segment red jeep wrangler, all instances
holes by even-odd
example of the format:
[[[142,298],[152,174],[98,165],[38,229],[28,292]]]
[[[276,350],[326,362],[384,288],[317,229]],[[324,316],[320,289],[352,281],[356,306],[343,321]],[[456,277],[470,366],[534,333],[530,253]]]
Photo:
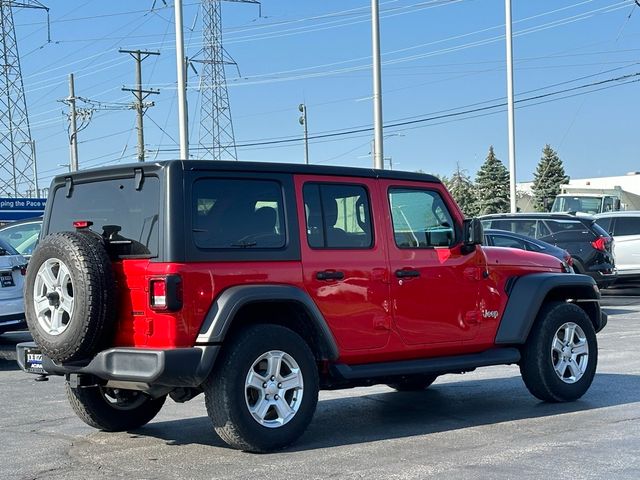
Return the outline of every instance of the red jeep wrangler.
[[[23,370],[42,375],[64,375],[70,405],[86,424],[108,431],[136,429],[156,416],[168,396],[181,403],[204,392],[208,412],[217,434],[231,446],[252,452],[280,449],[297,440],[312,419],[320,390],[384,383],[398,390],[423,390],[442,374],[467,372],[483,366],[518,363],[526,386],[539,399],[556,402],[575,400],[585,393],[594,378],[598,353],[595,333],[606,325],[606,315],[600,311],[598,289],[590,276],[567,274],[568,267],[551,256],[513,249],[481,247],[483,232],[478,220],[466,220],[439,179],[423,174],[345,168],[235,162],[173,161],[164,163],[122,166],[59,176],[52,183],[40,243],[28,266],[25,297],[28,325],[36,343],[17,345],[18,360]]]

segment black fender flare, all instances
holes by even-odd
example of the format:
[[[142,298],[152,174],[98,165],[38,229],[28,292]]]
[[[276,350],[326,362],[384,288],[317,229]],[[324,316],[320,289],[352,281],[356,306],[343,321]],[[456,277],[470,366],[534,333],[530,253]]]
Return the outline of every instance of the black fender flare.
[[[590,316],[596,330],[601,330],[606,322],[606,317],[601,313],[599,304],[600,294],[593,278],[587,275],[575,274],[543,273],[535,273],[520,277],[513,283],[508,301],[497,332],[495,340],[495,344],[524,344],[535,321],[539,311],[547,297],[551,294],[558,297],[553,299],[571,300],[576,303],[587,302],[591,305]]]
[[[270,285],[240,285],[229,288],[220,293],[211,306],[201,327],[200,332],[196,339],[196,345],[209,345],[222,343],[236,315],[241,308],[251,303],[262,302],[295,302],[306,311],[320,337],[323,349],[329,360],[336,360],[339,355],[338,347],[335,339],[321,312],[307,293],[301,289],[290,285]]]

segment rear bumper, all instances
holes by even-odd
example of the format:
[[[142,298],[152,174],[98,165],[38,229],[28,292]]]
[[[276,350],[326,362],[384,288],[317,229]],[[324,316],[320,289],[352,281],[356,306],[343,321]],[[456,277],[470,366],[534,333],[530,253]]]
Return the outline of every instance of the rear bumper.
[[[204,346],[202,347],[165,349],[113,348],[97,353],[88,364],[59,364],[42,355],[42,366],[45,374],[52,375],[63,375],[74,374],[91,375],[107,382],[112,381],[138,383],[156,386],[179,387],[199,387],[209,375],[221,346]],[[21,368],[25,371],[25,353],[27,349],[38,348],[34,342],[26,342],[16,345],[17,361]]]

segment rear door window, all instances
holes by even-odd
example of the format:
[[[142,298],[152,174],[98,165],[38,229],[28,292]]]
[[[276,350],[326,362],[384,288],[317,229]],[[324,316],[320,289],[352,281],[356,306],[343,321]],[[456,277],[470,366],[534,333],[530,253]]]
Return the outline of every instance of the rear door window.
[[[284,247],[286,240],[284,221],[282,188],[279,182],[270,180],[204,178],[195,181],[193,186],[192,203],[193,235],[196,246],[203,249],[225,249],[229,250],[250,249],[275,249]]]
[[[610,234],[612,233],[612,218],[610,217],[603,217],[605,218],[600,218],[596,220],[595,224],[597,225]]]
[[[524,241],[512,237],[499,235],[493,235],[493,245],[499,247],[505,247],[526,250],[526,245]]]
[[[359,249],[370,249],[373,245],[373,233],[369,201],[367,190],[361,185],[318,183],[306,183],[303,188],[303,194],[305,206],[307,238],[310,248]]]
[[[614,235],[617,236],[640,235],[640,217],[619,217],[615,219],[614,230]]]

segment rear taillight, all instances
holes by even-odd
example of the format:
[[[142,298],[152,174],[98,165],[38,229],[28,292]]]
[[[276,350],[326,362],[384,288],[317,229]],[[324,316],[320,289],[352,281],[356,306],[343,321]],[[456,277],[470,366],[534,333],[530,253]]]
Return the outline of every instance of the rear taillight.
[[[22,266],[20,269],[20,272],[22,276],[26,276],[27,267],[26,266]]]
[[[605,238],[606,237],[600,237],[590,243],[592,245],[594,249],[602,251],[605,251],[607,242]]]
[[[150,307],[155,310],[162,311],[176,311],[181,309],[182,305],[182,281],[180,275],[168,275],[161,277],[157,277],[150,279],[149,287],[150,297]]]

